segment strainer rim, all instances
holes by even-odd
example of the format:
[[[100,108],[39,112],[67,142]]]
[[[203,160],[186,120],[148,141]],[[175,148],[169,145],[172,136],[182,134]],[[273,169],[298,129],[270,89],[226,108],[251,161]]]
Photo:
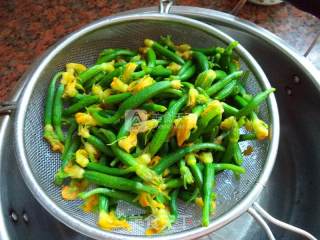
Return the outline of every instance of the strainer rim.
[[[139,20],[151,20],[160,21],[165,20],[190,25],[217,37],[224,42],[231,42],[233,39],[221,31],[209,25],[193,19],[171,14],[148,13],[146,14],[136,14],[117,16],[105,18],[92,23],[71,34],[63,39],[59,44],[49,50],[46,55],[38,65],[21,95],[16,113],[14,133],[16,144],[16,153],[19,168],[28,187],[41,205],[57,219],[73,229],[88,236],[100,239],[108,237],[115,239],[139,239],[148,238],[145,236],[132,236],[125,234],[107,232],[84,223],[67,213],[52,200],[41,187],[36,180],[27,159],[25,150],[24,139],[24,123],[26,111],[34,88],[41,73],[48,62],[66,46],[78,38],[97,29],[126,21]],[[152,238],[159,239],[165,239],[170,236],[170,239],[175,239],[184,238],[189,239],[202,236],[218,229],[236,218],[246,211],[256,199],[262,190],[264,185],[269,177],[274,164],[279,141],[279,122],[278,109],[273,93],[268,99],[268,106],[272,106],[270,114],[273,127],[272,132],[273,136],[271,140],[269,149],[265,164],[262,170],[257,182],[249,192],[239,201],[237,205],[211,222],[207,228],[198,227],[180,232],[156,236]],[[253,70],[256,77],[263,88],[267,88],[271,87],[269,81],[261,68],[253,57],[240,45],[235,49],[248,61],[250,66],[254,66]]]

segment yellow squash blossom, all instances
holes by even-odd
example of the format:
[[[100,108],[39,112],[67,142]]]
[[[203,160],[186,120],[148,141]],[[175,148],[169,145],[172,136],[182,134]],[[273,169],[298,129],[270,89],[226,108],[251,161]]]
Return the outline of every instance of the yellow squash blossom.
[[[108,213],[104,211],[100,211],[99,213],[98,226],[105,230],[111,231],[112,230],[118,228],[123,228],[127,230],[131,230],[131,227],[127,221],[123,219],[123,220],[118,219],[115,214],[114,211],[112,211]]]
[[[77,83],[76,78],[73,74],[74,73],[68,72],[64,72],[62,75],[61,83],[65,86],[64,88],[64,92],[63,97],[74,97],[78,92],[76,88]]]
[[[62,187],[61,194],[62,198],[66,200],[73,200],[77,199],[78,194],[83,191],[88,187],[88,182],[85,180],[73,180],[75,179],[71,180],[70,184]]]
[[[86,167],[89,162],[88,155],[87,151],[83,149],[78,149],[75,154],[76,158],[75,161],[82,167]]]
[[[182,146],[183,144],[189,137],[192,129],[195,129],[197,126],[197,121],[198,117],[197,114],[191,113],[193,114],[189,114],[181,118],[178,122],[176,129],[176,134],[178,146]]]
[[[187,105],[188,107],[192,107],[195,106],[196,102],[197,102],[197,98],[199,94],[199,92],[194,88],[190,88],[188,94],[188,100]]]
[[[79,112],[75,114],[75,118],[76,122],[80,125],[91,126],[96,126],[97,124],[96,120],[90,115],[91,114],[86,113]]]
[[[137,64],[135,63],[130,62],[126,64],[122,77],[122,81],[125,83],[126,83],[130,82],[132,73],[134,72],[137,66]]]
[[[84,204],[82,206],[82,210],[87,213],[92,212],[93,212],[93,211],[98,204],[99,200],[98,201],[98,197],[97,195],[93,195],[91,196],[86,199],[85,200]]]
[[[165,208],[160,208],[162,209],[156,209],[153,213],[154,218],[151,224],[150,228],[147,229],[145,233],[147,235],[151,235],[156,234],[161,232],[167,228],[171,227],[170,218],[170,214],[169,210]]]
[[[130,131],[128,136],[118,141],[118,145],[127,152],[130,152],[131,149],[137,145],[137,136],[139,133],[143,133],[151,130],[157,127],[159,122],[157,121],[159,120],[151,120],[143,121],[139,123],[138,123],[131,127]]]
[[[115,77],[114,77],[112,82],[111,84],[111,88],[114,90],[118,92],[122,92],[123,93],[128,91],[128,87],[129,87],[126,83],[122,82],[119,78]]]
[[[136,93],[137,92],[138,92],[146,87],[147,87],[155,83],[154,79],[148,75],[147,75],[142,78],[138,80],[131,82],[128,88],[128,91]]]

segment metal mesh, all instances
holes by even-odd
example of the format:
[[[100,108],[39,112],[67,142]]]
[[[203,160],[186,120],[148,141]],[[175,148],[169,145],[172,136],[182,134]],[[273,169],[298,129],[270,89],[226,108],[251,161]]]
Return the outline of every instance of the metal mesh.
[[[62,209],[68,214],[91,226],[96,227],[96,215],[85,213],[79,208],[81,201],[64,201],[61,197],[59,188],[53,184],[54,175],[60,165],[59,155],[52,152],[47,144],[43,139],[43,114],[45,94],[50,80],[57,71],[64,70],[65,64],[69,62],[75,62],[84,64],[88,66],[92,65],[102,49],[119,47],[136,49],[143,44],[144,38],[159,39],[160,35],[170,34],[177,43],[186,42],[196,47],[206,47],[214,45],[226,46],[225,42],[206,32],[183,24],[160,21],[145,20],[121,23],[97,30],[75,41],[54,57],[42,72],[33,91],[27,110],[24,125],[24,137],[26,154],[33,174],[44,192]],[[229,172],[220,173],[217,177],[215,190],[217,194],[217,213],[211,218],[217,218],[231,209],[250,191],[262,171],[268,151],[269,142],[242,142],[240,148],[244,149],[249,145],[253,146],[254,154],[244,158],[243,165],[248,172],[237,179]],[[201,212],[196,205],[179,202],[179,218],[172,228],[163,234],[181,232],[200,226]],[[143,235],[151,219],[129,221],[133,228],[130,233],[123,231],[115,231],[120,233],[134,235]],[[122,202],[118,207],[117,212],[123,215],[132,215],[141,213],[140,209]],[[250,93],[254,94],[261,89],[260,85],[253,74],[250,74],[250,78],[247,82],[246,87]],[[266,103],[261,108],[259,116],[269,124],[269,113]],[[246,63],[241,60],[241,67],[244,71],[249,69]]]

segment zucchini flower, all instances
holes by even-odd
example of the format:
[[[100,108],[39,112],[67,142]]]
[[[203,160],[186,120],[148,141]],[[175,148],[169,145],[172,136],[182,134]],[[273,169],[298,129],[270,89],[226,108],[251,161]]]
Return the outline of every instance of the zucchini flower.
[[[91,114],[86,113],[79,112],[75,114],[75,118],[76,122],[80,125],[89,126],[96,126],[97,124],[96,120],[90,115]]]
[[[184,86],[182,85],[180,80],[172,80],[171,83],[171,87],[175,89],[180,89]]]
[[[259,119],[255,113],[253,113],[252,116],[252,127],[256,135],[258,140],[263,140],[267,138],[269,134],[268,127],[268,126],[263,120]]]
[[[84,143],[84,148],[88,154],[90,161],[95,162],[96,162],[99,156],[99,152],[98,151],[93,145],[87,142]]]
[[[195,82],[195,86],[198,87],[200,87],[205,90],[209,88],[216,77],[216,75],[215,71],[211,70],[207,70],[200,73],[197,78]]]
[[[143,121],[136,124],[132,126],[129,132],[129,135],[126,137],[118,141],[118,145],[127,152],[129,153],[131,149],[137,145],[137,135],[140,133],[144,133],[150,131],[158,126],[159,121],[154,119],[151,120]]]
[[[61,195],[64,200],[73,200],[77,199],[79,193],[85,190],[88,186],[88,182],[85,180],[78,180],[72,179],[69,185],[64,185],[61,191]]]
[[[68,72],[64,72],[62,75],[61,83],[65,86],[64,91],[63,97],[65,98],[68,97],[74,97],[78,92],[76,88],[77,82],[76,77],[72,74],[74,73]]]
[[[126,83],[130,82],[132,73],[134,72],[137,66],[137,64],[132,62],[130,62],[126,64],[122,77],[122,81],[125,83]]]
[[[52,125],[50,124],[46,124],[44,128],[44,137],[49,143],[51,147],[52,151],[57,152],[58,152],[62,153],[64,149],[64,145],[62,144],[58,138],[58,137],[55,132]]]
[[[209,102],[205,108],[201,113],[200,116],[201,116],[200,121],[201,126],[207,126],[210,120],[219,115],[223,115],[222,114],[224,110],[223,106],[221,102],[217,100],[212,100],[214,101]]]
[[[201,152],[198,156],[199,160],[204,163],[206,164],[207,163],[212,163],[213,161],[213,157],[211,152]]]
[[[188,107],[192,107],[196,105],[197,101],[197,97],[199,96],[199,92],[194,88],[190,88],[188,94],[188,100],[187,105]]]
[[[75,155],[76,159],[75,160],[81,167],[85,168],[89,162],[88,155],[87,151],[83,149],[80,149],[76,151]]]
[[[92,88],[92,94],[99,97],[102,101],[103,100],[112,94],[112,89],[105,89],[104,91],[100,85],[93,85]]]
[[[100,210],[99,213],[98,226],[103,229],[106,230],[110,231],[118,228],[122,228],[127,230],[131,230],[131,227],[129,223],[124,219],[118,219],[113,210],[108,213],[106,211]]]
[[[91,212],[95,212],[93,211],[96,210],[98,203],[99,199],[98,201],[98,197],[97,195],[93,195],[85,199],[83,205],[81,207],[83,211],[87,213]]]
[[[237,126],[237,122],[235,117],[234,116],[230,116],[232,117],[229,117],[225,119],[221,122],[220,127],[223,130],[228,130],[232,129],[236,124]]]
[[[173,74],[177,74],[181,68],[181,65],[178,64],[174,62],[172,62],[166,67],[171,70]]]
[[[192,184],[194,181],[194,179],[190,170],[187,166],[186,167],[185,161],[181,160],[179,164],[180,172],[181,176],[183,180],[185,190],[186,188],[187,190],[187,184]]]
[[[84,64],[74,63],[70,63],[66,64],[66,71],[72,73],[74,75],[75,73],[78,74],[85,71],[86,70],[87,70],[86,66],[82,65]]]
[[[175,120],[176,130],[176,134],[178,146],[182,146],[185,141],[190,137],[191,130],[196,128],[197,126],[197,121],[198,117],[197,114],[193,113],[191,113],[179,119]]]
[[[129,84],[128,91],[133,92],[138,92],[143,89],[155,83],[154,79],[148,75],[145,75],[144,77],[138,80],[134,81]]]
[[[81,168],[81,167],[77,165],[72,163],[68,163],[64,168],[63,171],[70,177],[76,179],[82,179],[83,177],[84,171],[85,170]]]
[[[116,91],[119,92],[123,93],[128,91],[128,87],[129,87],[126,83],[122,82],[119,78],[115,77],[114,77],[112,82],[111,84],[111,88]]]
[[[151,224],[150,228],[147,229],[145,233],[147,235],[151,235],[159,233],[166,229],[171,227],[170,214],[169,210],[166,208],[160,208],[162,209],[158,209],[154,210],[153,214],[152,214],[154,218]]]

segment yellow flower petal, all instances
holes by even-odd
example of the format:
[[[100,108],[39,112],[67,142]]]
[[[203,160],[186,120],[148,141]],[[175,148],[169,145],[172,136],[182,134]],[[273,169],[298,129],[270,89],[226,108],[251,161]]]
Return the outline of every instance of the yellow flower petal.
[[[114,77],[112,82],[111,84],[111,88],[116,91],[121,92],[123,93],[128,91],[128,85],[120,80],[119,78],[115,77]]]
[[[145,88],[155,83],[154,79],[148,75],[147,75],[142,78],[131,83],[130,84],[128,88],[128,91],[136,93]]]
[[[123,228],[127,230],[131,230],[131,226],[129,224],[126,220],[119,220],[116,216],[114,212],[112,211],[109,213],[103,212],[105,211],[100,211],[99,216],[98,223],[97,223],[99,227],[103,228],[101,229],[110,230],[108,231],[118,228]]]
[[[182,146],[185,141],[189,138],[192,129],[193,129],[197,127],[197,121],[198,117],[197,115],[192,113],[183,117],[182,117],[177,126],[177,128],[176,133],[178,146]]]
[[[127,152],[129,153],[131,149],[137,145],[137,133],[135,132],[130,132],[129,136],[126,137],[118,141],[118,145]]]
[[[96,126],[97,124],[96,120],[90,115],[91,114],[86,113],[79,112],[75,114],[75,118],[76,122],[80,125],[92,126]]]
[[[97,195],[93,195],[89,197],[90,198],[85,199],[85,201],[83,205],[82,206],[82,210],[87,213],[92,212],[93,212],[94,208],[98,205],[99,199],[98,201],[98,197]]]

